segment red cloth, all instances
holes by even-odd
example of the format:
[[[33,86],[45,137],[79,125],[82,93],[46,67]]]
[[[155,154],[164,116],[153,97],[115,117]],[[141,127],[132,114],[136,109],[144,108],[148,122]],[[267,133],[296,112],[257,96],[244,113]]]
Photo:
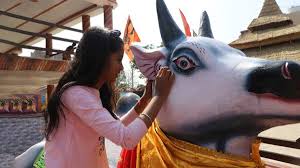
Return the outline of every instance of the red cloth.
[[[137,148],[135,146],[135,149],[131,150],[122,149],[120,156],[120,159],[117,165],[117,168],[136,168],[136,152]]]

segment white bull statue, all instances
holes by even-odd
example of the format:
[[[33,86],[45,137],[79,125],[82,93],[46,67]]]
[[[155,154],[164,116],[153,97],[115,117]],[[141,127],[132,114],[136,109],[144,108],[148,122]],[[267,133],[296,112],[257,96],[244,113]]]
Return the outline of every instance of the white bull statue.
[[[259,133],[264,130],[276,126],[286,124],[295,123],[300,121],[300,64],[292,61],[274,61],[248,57],[241,51],[214,39],[210,26],[209,19],[205,11],[203,14],[198,37],[186,37],[176,24],[169,12],[163,0],[157,0],[157,12],[160,31],[164,47],[153,51],[148,51],[136,45],[131,47],[138,67],[145,76],[150,79],[154,78],[160,67],[167,66],[175,73],[175,82],[168,99],[163,106],[157,117],[157,124],[164,134],[189,143],[217,151],[249,158],[251,151],[251,144]]]
[[[292,61],[273,61],[248,57],[242,52],[214,39],[211,30],[206,12],[202,18],[202,25],[199,37],[186,37],[173,20],[163,0],[157,0],[157,9],[159,25],[162,39],[164,47],[154,52],[148,52],[137,46],[132,46],[131,48],[135,56],[137,65],[142,73],[148,78],[153,79],[160,67],[167,66],[175,73],[176,79],[168,99],[162,108],[157,118],[159,126],[166,134],[195,144],[234,154],[245,155],[249,155],[249,144],[258,133],[265,129],[286,123],[294,123],[300,121],[300,65]]]

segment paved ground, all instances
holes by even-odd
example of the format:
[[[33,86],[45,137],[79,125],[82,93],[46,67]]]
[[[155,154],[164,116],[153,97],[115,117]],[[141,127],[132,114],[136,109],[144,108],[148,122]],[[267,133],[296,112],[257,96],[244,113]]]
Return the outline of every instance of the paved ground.
[[[261,137],[272,138],[289,141],[296,142],[296,140],[300,138],[300,123],[296,124],[292,124],[283,126],[280,126],[274,127],[263,132],[258,135]],[[294,157],[295,158],[299,158],[300,160],[300,150],[298,149],[285,147],[267,144],[261,144],[260,149],[265,151],[278,153]],[[283,164],[279,162],[277,163],[275,163],[275,165],[278,164],[284,165],[280,167],[283,167],[300,168],[300,166],[298,166],[287,164]],[[275,161],[270,161],[273,162]]]
[[[43,139],[42,129],[44,125],[43,118],[42,116],[34,117],[21,118],[15,117],[9,118],[1,116],[0,119],[0,168],[11,168],[14,158],[22,153],[26,150],[31,146],[39,142]]]
[[[110,168],[116,168],[117,162],[118,162],[121,150],[121,147],[120,147],[116,145],[110,141],[106,139],[105,144],[106,142],[106,146],[107,154],[109,162]]]

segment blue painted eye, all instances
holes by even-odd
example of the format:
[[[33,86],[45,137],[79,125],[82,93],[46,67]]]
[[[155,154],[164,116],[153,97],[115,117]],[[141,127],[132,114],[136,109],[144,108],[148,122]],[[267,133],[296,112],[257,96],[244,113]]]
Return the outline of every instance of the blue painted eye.
[[[172,61],[175,63],[176,67],[180,69],[182,71],[190,71],[194,69],[195,69],[196,65],[193,60],[192,60],[185,56],[181,56],[179,57],[178,57],[174,60]]]

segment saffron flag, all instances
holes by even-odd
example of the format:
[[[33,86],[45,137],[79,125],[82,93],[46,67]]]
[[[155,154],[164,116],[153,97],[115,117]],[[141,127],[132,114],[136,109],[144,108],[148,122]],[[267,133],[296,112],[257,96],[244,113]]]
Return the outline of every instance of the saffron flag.
[[[190,36],[189,37],[191,36],[190,28],[185,16],[184,15],[180,9],[179,9],[183,23],[185,31],[186,36]]]
[[[136,42],[140,42],[140,39],[138,35],[133,26],[132,22],[130,18],[130,16],[128,16],[128,18],[124,33],[124,38],[123,36],[124,44],[124,50],[126,54],[130,60],[131,61],[133,61],[134,56],[133,55],[132,50],[131,52],[130,47],[131,43]]]

